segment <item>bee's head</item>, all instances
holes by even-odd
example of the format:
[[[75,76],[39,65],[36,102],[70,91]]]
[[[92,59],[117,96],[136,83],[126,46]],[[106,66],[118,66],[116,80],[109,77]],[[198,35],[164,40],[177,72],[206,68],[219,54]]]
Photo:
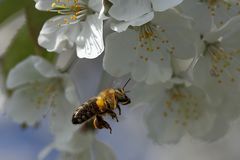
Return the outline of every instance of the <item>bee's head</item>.
[[[131,79],[128,79],[128,80],[124,85],[122,88],[117,88],[116,91],[116,98],[118,99],[118,103],[119,101],[122,105],[126,105],[130,103],[131,103],[131,102],[130,98],[127,97],[126,92],[129,92],[124,90],[124,89],[128,83]]]
[[[123,105],[126,105],[130,103],[131,101],[129,97],[127,97],[126,93],[123,88],[119,88],[115,90],[116,92],[116,97],[118,101],[119,102]]]

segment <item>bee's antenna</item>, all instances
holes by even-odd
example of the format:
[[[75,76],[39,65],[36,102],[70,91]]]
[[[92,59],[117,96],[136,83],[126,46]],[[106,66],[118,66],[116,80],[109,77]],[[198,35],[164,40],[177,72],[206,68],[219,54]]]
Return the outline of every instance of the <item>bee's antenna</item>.
[[[129,78],[124,85],[122,89],[124,90],[124,89],[127,85],[131,79],[132,78]]]

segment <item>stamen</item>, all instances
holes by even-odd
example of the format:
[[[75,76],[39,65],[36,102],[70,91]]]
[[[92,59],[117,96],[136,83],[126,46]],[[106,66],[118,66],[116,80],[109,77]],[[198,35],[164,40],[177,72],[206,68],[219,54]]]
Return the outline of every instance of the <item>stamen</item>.
[[[52,12],[56,12],[63,15],[70,15],[70,17],[65,19],[64,20],[63,24],[59,24],[59,26],[63,26],[62,25],[75,23],[79,21],[83,21],[85,20],[87,15],[92,13],[93,11],[84,3],[77,0],[65,0],[65,2],[60,0],[54,0],[56,1],[52,3],[51,7],[53,7],[48,11]]]
[[[235,0],[237,1],[233,2],[222,0],[199,0],[200,2],[205,3],[206,3],[210,14],[213,17],[215,17],[215,22],[218,27],[222,26],[228,19],[225,19],[228,17],[223,17],[222,14],[224,8],[225,12],[227,12],[226,15],[230,15],[234,16],[239,15],[240,11],[240,6],[239,8],[240,0]],[[220,14],[219,16],[217,15]]]
[[[226,79],[231,82],[235,82],[236,76],[239,75],[234,72],[239,72],[239,66],[240,66],[239,62],[234,59],[238,56],[239,56],[239,52],[238,51],[230,52],[231,53],[226,52],[223,48],[222,49],[219,42],[214,43],[210,43],[204,42],[206,43],[206,47],[204,55],[206,56],[210,56],[211,61],[212,63],[211,67],[209,71],[211,76],[215,78],[219,84],[223,83]]]
[[[46,104],[47,105],[54,106],[55,102],[54,103],[54,98],[56,94],[61,88],[61,83],[62,83],[60,79],[53,79],[51,83],[42,84],[38,82],[35,82],[34,85],[34,90],[37,91],[35,92],[40,94],[34,99],[32,99],[36,105],[36,108],[40,108],[42,106]]]
[[[162,114],[164,118],[167,118],[169,114],[174,114],[175,118],[175,121],[174,121],[176,125],[181,125],[185,127],[187,127],[190,122],[190,121],[194,121],[198,119],[202,112],[201,108],[198,106],[198,102],[196,98],[186,89],[183,88],[183,86],[178,86],[176,85],[171,89],[167,91],[169,99],[168,98],[165,102],[165,109]]]
[[[136,30],[139,34],[138,38],[138,42],[137,46],[133,46],[133,49],[136,50],[139,57],[141,59],[145,62],[147,62],[152,54],[159,54],[159,56],[167,52],[171,54],[174,54],[175,52],[175,47],[171,45],[165,35],[166,29],[163,28],[158,25],[153,24],[149,22],[139,27],[134,28],[136,29]],[[160,56],[159,61],[164,61],[164,58]],[[146,52],[148,53],[150,54],[146,54]]]

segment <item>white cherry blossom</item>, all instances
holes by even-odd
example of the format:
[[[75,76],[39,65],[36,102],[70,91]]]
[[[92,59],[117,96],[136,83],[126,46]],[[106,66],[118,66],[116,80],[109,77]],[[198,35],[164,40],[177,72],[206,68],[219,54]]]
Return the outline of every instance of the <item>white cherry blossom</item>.
[[[183,59],[187,59],[195,56],[194,46],[188,44],[194,41],[195,35],[191,28],[192,20],[179,14],[174,10],[169,10],[162,13],[155,13],[154,17],[152,12],[144,16],[139,18],[135,21],[136,26],[130,27],[125,31],[120,33],[113,33],[107,36],[106,41],[106,46],[103,64],[104,69],[109,73],[114,76],[120,77],[130,72],[135,81],[144,81],[149,84],[160,82],[158,81],[164,82],[170,79],[172,75],[171,60],[171,56]],[[142,19],[148,19],[148,23],[141,23]]]
[[[150,12],[154,10],[155,11],[159,11],[161,12],[173,7],[174,7],[181,3],[184,0],[127,0],[123,1],[119,0],[110,0],[113,5],[112,6],[109,11],[109,14],[115,19],[119,21],[130,21]]]
[[[17,64],[10,72],[7,79],[7,87],[13,90],[11,97],[7,101],[5,106],[7,114],[17,123],[25,123],[29,125],[33,125],[38,122],[42,120],[48,113],[50,116],[50,127],[53,134],[55,134],[55,137],[60,137],[63,139],[69,139],[77,128],[71,122],[71,116],[75,106],[78,105],[78,102],[74,86],[67,74],[62,74],[57,71],[52,64],[41,58],[36,56],[32,56]]]
[[[240,1],[238,0],[184,0],[183,3],[182,3],[178,6],[181,11],[189,16],[194,18],[198,28],[199,29],[203,32],[207,30],[208,31],[214,26],[219,27],[223,25],[223,24],[234,16],[239,15],[240,7]]]
[[[115,156],[113,152],[110,147],[96,139],[93,132],[90,130],[80,130],[82,129],[78,130],[73,133],[71,138],[67,140],[65,139],[59,138],[61,139],[56,139],[44,149],[43,149],[39,155],[39,159],[41,160],[45,158],[53,149],[57,149],[60,153],[60,160],[79,160],[77,159],[86,160],[94,159],[114,160]]]
[[[193,73],[192,72],[193,83],[198,86],[205,90],[211,100],[217,103],[221,103],[224,96],[233,90],[239,91],[240,69],[239,59],[240,57],[239,52],[240,46],[239,48],[240,29],[239,31],[240,23],[240,17],[235,17],[230,19],[227,23],[220,28],[219,29],[215,29],[205,34],[199,35],[200,39],[197,44],[197,49],[199,57],[197,57],[192,69]]]
[[[36,9],[60,13],[61,15],[52,18],[45,23],[40,33],[38,40],[39,44],[50,52],[56,52],[60,53],[65,52],[72,52],[77,51],[78,58],[88,58],[90,59],[95,58],[101,54],[104,50],[103,37],[103,19],[99,18],[102,7],[103,9],[102,1],[94,0],[85,1],[83,0],[47,0],[36,0]]]
[[[145,116],[145,121],[148,129],[148,133],[149,137],[159,144],[170,143],[178,143],[181,137],[187,133],[194,137],[199,139],[208,141],[212,141],[216,140],[220,138],[227,132],[230,122],[239,115],[240,112],[238,104],[236,104],[237,100],[237,96],[233,94],[228,96],[234,96],[234,101],[228,101],[228,98],[225,98],[222,104],[216,105],[209,103],[207,97],[201,89],[197,87],[193,86],[186,87],[185,85],[179,83],[166,88],[164,84],[146,85],[141,83],[136,85],[132,92],[131,92],[134,99],[137,99],[137,101],[134,105],[138,105],[136,103],[144,103],[145,109],[146,109]]]
[[[60,156],[60,160],[80,160],[78,159],[85,160],[96,160],[100,159],[105,160],[114,160],[116,159],[114,154],[110,147],[103,143],[97,140],[96,140],[92,143],[92,147],[88,150],[83,151],[85,152],[76,153],[62,152]]]

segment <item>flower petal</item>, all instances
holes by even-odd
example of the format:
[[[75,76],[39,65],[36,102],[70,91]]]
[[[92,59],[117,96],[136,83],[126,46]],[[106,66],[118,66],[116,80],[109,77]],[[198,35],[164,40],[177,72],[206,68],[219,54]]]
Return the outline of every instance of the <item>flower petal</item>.
[[[212,19],[209,13],[208,7],[206,2],[202,2],[202,3],[195,0],[184,0],[177,8],[184,14],[185,14],[193,18],[194,20],[194,29],[200,33],[204,35],[210,31],[212,26]]]
[[[88,7],[95,11],[96,12],[98,12],[99,13],[102,9],[104,6],[103,5],[103,1],[101,0],[89,0],[88,3]]]
[[[240,30],[240,16],[238,16],[230,20],[228,24],[221,30],[225,30],[225,32],[222,36],[221,46],[226,50],[224,51],[231,52],[238,51],[240,47],[239,46]]]
[[[36,56],[31,56],[29,57],[15,66],[9,73],[7,80],[7,87],[11,89],[18,87],[18,86],[33,82],[38,81],[44,80],[45,79],[44,75],[43,75],[37,70],[37,66],[39,66],[43,67],[39,64],[46,64],[47,62],[41,58]],[[47,67],[49,65],[48,63]],[[53,66],[49,67],[52,68],[52,67]]]
[[[75,106],[79,105],[79,99],[76,91],[76,87],[73,82],[70,78],[69,75],[65,75],[64,80],[64,86],[65,92],[65,96],[69,103],[70,103]]]
[[[219,104],[222,102],[222,98],[221,98],[223,95],[222,89],[215,86],[218,85],[218,84],[211,83],[212,79],[211,74],[210,76],[211,60],[207,57],[200,57],[193,69],[193,84],[203,89],[208,96],[211,103]]]
[[[160,144],[169,143],[175,143],[179,142],[180,138],[182,137],[185,132],[182,127],[181,125],[176,125],[175,122],[174,114],[172,114],[170,118],[169,115],[167,118],[163,116],[164,110],[164,104],[159,101],[159,103],[155,105],[154,106],[152,110],[147,114],[146,115],[146,122],[149,132],[149,136],[156,142]]]
[[[82,32],[78,35],[76,42],[77,46],[77,54],[79,58],[85,58],[92,59],[97,57],[102,53],[104,49],[103,34],[103,21],[99,19],[97,15],[92,15],[88,16],[86,21],[83,24],[83,28]]]
[[[42,95],[42,92],[36,91],[36,86],[26,86],[28,87],[23,87],[15,91],[12,96],[6,103],[6,110],[9,116],[16,122],[21,124],[22,123],[26,123],[29,125],[33,125],[37,122],[40,121],[47,112],[49,105],[47,97],[45,100],[43,93]],[[42,88],[46,86],[38,86],[38,87]]]
[[[164,83],[160,83],[152,85],[147,85],[143,83],[136,83],[136,85],[132,88],[131,95],[132,99],[134,99],[134,100],[131,104],[131,106],[137,105],[143,103],[147,104],[153,102],[155,99],[156,101],[156,94],[158,98],[158,99],[162,99],[163,93],[163,92],[165,85]]]
[[[108,36],[106,40],[106,47],[105,54],[103,62],[103,66],[106,71],[112,75],[119,77],[125,75],[123,74],[131,73],[135,81],[144,81],[149,84],[160,82],[158,81],[164,82],[170,79],[172,74],[172,70],[170,64],[170,58],[169,54],[163,54],[157,50],[152,51],[154,52],[149,52],[142,48],[140,48],[137,50],[134,48],[138,45],[138,34],[135,30],[129,30],[119,33],[114,33]],[[145,57],[145,61],[142,57],[142,53]]]
[[[70,51],[74,49],[75,43],[74,43],[76,39],[77,35],[79,35],[82,26],[78,23],[70,24],[64,24],[64,20],[69,18],[69,16],[56,16],[47,21],[44,25],[39,35],[38,40],[39,45],[40,45],[45,48],[50,52],[56,52],[60,53]]]
[[[127,31],[120,33],[113,33],[106,37],[106,47],[103,62],[103,68],[109,73],[114,76],[119,77],[124,75],[131,71],[132,67],[133,67],[136,56],[135,54],[131,52],[131,47],[134,52],[133,47],[135,44],[136,39],[137,35],[134,31],[127,30]]]
[[[123,1],[119,0],[112,0],[110,1],[114,4],[113,5],[109,11],[109,14],[114,18],[117,20],[122,21],[129,21],[133,19],[135,19],[149,12],[151,12],[151,5],[150,0],[127,0]]]
[[[75,154],[67,152],[61,152],[59,160],[90,160],[92,156],[91,154],[91,150],[85,150],[85,151],[78,153]]]
[[[209,117],[203,117],[208,119],[202,120],[202,124],[199,124],[199,127],[203,127],[200,133],[204,130],[205,131],[204,135],[199,135],[199,131],[197,134],[197,131],[191,133],[193,136],[202,140],[204,140],[208,142],[212,142],[217,140],[223,137],[227,132],[229,128],[229,121],[225,119],[223,118],[225,117],[209,115]],[[194,125],[195,129],[198,124],[198,123]],[[207,126],[206,124],[207,121]],[[205,122],[205,126],[204,124]],[[208,127],[210,128],[207,128]]]
[[[154,18],[151,23],[158,25],[165,30],[164,34],[174,48],[174,51],[173,56],[175,56],[178,58],[185,59],[192,58],[194,57],[196,53],[195,49],[195,45],[192,43],[195,42],[198,37],[198,33],[194,31],[193,30],[192,26],[193,20],[188,17],[182,15],[174,10],[169,10],[162,13],[156,13]],[[164,53],[168,55],[168,52]]]
[[[66,141],[70,140],[74,133],[79,127],[75,125],[72,124],[71,119],[72,115],[74,111],[75,106],[69,103],[65,97],[65,96],[64,92],[56,94],[54,98],[54,106],[51,113],[51,121],[50,128],[55,137],[55,139],[65,140]]]
[[[37,71],[43,76],[46,78],[52,78],[61,77],[61,75],[59,71],[57,71],[57,70],[54,66],[44,59],[40,57],[37,57],[35,58],[39,60],[34,63],[34,67],[36,70]]]
[[[111,148],[105,144],[97,140],[94,143],[93,150],[94,148],[94,156],[98,158],[96,159],[103,160],[115,160],[116,158]]]
[[[55,147],[60,150],[63,151],[75,154],[83,152],[90,149],[94,140],[94,136],[93,133],[89,132],[84,132],[84,133],[77,130],[77,132],[76,130],[70,140],[60,139],[56,139],[54,143],[55,143]]]
[[[130,21],[126,21],[122,22],[121,20],[121,22],[117,21],[116,22],[112,21],[111,28],[112,29],[117,32],[121,32],[126,30],[129,26],[140,26],[152,20],[154,16],[154,13],[152,12],[148,13],[143,15],[144,16],[137,17],[137,18]]]
[[[35,7],[40,10],[46,11],[50,9],[51,9],[52,3],[56,1],[54,0],[35,0],[36,2]]]
[[[159,12],[163,11],[168,10],[166,9],[172,8],[180,4],[183,0],[151,0],[153,9],[155,10],[153,11],[161,11]]]

